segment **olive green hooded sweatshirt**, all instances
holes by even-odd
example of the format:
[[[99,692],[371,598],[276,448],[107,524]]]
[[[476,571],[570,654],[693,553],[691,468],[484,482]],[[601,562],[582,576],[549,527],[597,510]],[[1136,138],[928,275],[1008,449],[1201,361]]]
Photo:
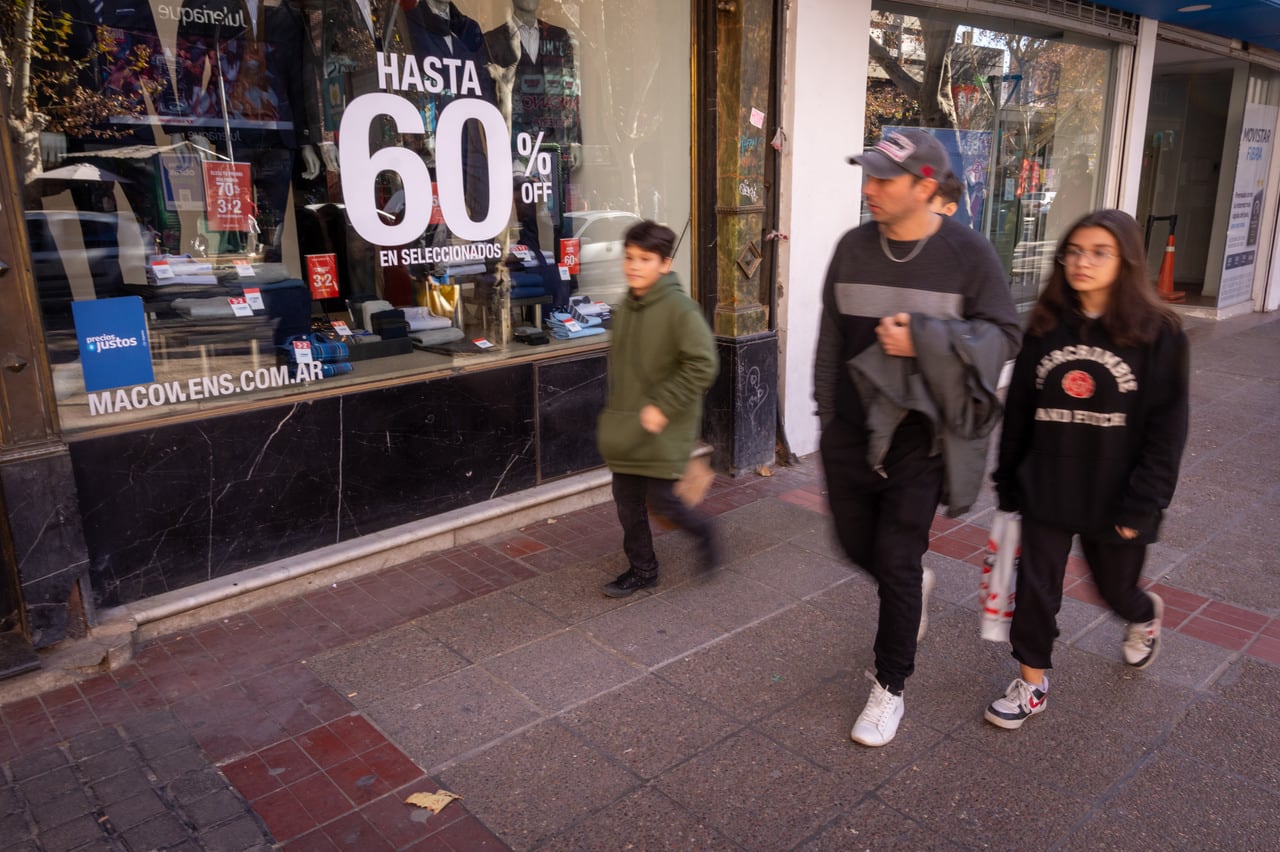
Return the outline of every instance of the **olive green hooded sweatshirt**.
[[[682,291],[676,274],[667,272],[641,299],[628,295],[613,313],[611,346],[608,362],[608,397],[598,423],[597,438],[599,450],[612,472],[678,480],[684,470],[701,426],[702,398],[717,374],[718,362],[714,340],[699,306]],[[656,405],[671,422],[656,436],[642,429],[638,412],[649,403]]]

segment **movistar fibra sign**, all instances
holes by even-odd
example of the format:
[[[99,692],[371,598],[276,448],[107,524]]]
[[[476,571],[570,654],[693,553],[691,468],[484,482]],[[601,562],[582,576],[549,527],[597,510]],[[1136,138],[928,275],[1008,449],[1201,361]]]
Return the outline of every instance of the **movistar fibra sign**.
[[[136,296],[106,299],[75,301],[72,305],[86,392],[154,382],[154,373],[142,299]]]

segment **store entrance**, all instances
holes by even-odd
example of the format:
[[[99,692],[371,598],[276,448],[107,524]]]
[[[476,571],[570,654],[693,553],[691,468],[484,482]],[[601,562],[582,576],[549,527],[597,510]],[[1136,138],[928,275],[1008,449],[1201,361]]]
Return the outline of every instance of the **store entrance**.
[[[1215,221],[1224,171],[1228,184],[1233,174],[1233,161],[1224,160],[1224,147],[1236,62],[1186,47],[1160,42],[1157,48],[1140,183],[1138,220],[1148,233],[1147,257],[1149,278],[1158,280],[1171,225],[1176,221],[1173,290],[1184,294],[1187,305],[1216,305],[1221,259],[1220,248],[1215,260],[1211,245],[1214,234],[1223,229]]]

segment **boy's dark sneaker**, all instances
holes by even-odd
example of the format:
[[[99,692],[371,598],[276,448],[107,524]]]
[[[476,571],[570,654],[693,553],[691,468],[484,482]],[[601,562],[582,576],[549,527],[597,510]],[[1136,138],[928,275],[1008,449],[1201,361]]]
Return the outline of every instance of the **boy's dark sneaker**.
[[[613,598],[620,598],[629,596],[639,590],[652,587],[658,585],[658,575],[654,575],[646,577],[638,574],[633,570],[629,569],[604,587],[603,591],[606,596]]]
[[[1048,681],[1046,676],[1042,685],[1034,686],[1019,678],[1015,678],[1008,687],[1006,694],[991,703],[984,714],[986,721],[1005,729],[1013,730],[1019,728],[1027,718],[1041,712],[1046,708]]]
[[[700,549],[702,560],[701,567],[703,571],[709,573],[719,568],[722,562],[720,547],[714,532],[708,532],[708,536],[702,543]]]

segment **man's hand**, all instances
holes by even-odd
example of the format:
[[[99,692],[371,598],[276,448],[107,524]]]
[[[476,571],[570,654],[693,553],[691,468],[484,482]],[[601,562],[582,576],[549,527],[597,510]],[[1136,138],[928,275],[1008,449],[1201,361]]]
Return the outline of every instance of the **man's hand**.
[[[670,421],[657,406],[649,403],[640,410],[639,415],[641,426],[648,432],[654,434],[658,434],[662,432]]]
[[[886,354],[893,356],[908,357],[915,357],[916,353],[910,331],[910,314],[901,312],[892,316],[883,318],[878,325],[876,331],[880,343]]]

